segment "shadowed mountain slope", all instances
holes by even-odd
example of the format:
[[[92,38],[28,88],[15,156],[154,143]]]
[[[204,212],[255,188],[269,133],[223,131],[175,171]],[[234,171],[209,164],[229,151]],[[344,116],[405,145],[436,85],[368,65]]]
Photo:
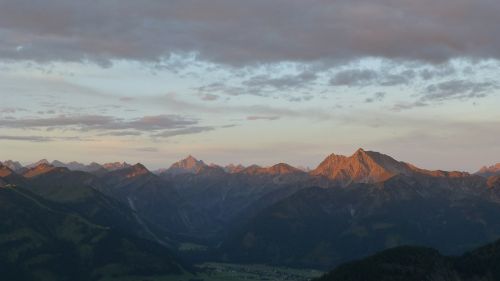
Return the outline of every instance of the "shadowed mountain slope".
[[[500,242],[498,241],[467,253],[459,257],[449,257],[441,255],[438,251],[429,248],[411,247],[400,247],[384,251],[365,259],[344,264],[315,281],[411,281],[419,281],[423,280],[436,281],[491,281],[500,280],[500,271],[498,265],[500,261]]]
[[[2,223],[0,227],[0,272],[2,279],[9,280],[101,280],[111,278],[130,277],[135,276],[141,279],[153,276],[169,276],[183,273],[184,269],[166,249],[153,242],[128,235],[108,226],[95,223],[69,210],[64,206],[44,199],[34,194],[19,188],[0,188],[0,219]]]

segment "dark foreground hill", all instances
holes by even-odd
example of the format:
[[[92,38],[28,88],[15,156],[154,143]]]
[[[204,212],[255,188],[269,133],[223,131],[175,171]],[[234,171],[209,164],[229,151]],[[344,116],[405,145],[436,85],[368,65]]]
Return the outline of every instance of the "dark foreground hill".
[[[97,223],[69,210],[64,206],[47,200],[21,188],[4,186],[0,188],[0,257],[0,275],[2,280],[16,281],[45,280],[55,281],[62,280],[109,280],[113,277],[116,281],[124,277],[137,277],[139,281],[149,277],[182,274],[184,269],[168,250],[151,241],[121,232],[120,229]]]
[[[495,281],[500,280],[500,241],[496,242],[467,253],[459,257],[452,257],[444,256],[434,249],[417,247],[399,247],[383,251],[373,256],[361,260],[348,263],[340,266],[331,272],[315,280],[316,281],[431,281]]]

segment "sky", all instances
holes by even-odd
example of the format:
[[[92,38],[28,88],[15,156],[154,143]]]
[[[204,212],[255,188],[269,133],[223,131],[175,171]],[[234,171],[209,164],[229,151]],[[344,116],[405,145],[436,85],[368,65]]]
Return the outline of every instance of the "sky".
[[[493,0],[309,0],[167,0],[163,1],[107,0],[84,1],[66,0],[0,0],[0,160],[14,159],[26,164],[41,159],[104,163],[113,161],[141,162],[151,169],[166,167],[190,154],[209,163],[227,164],[234,163],[268,165],[285,162],[298,166],[315,168],[330,153],[350,155],[358,148],[378,151],[424,168],[435,169],[476,171],[482,166],[500,162],[500,60],[500,2]]]

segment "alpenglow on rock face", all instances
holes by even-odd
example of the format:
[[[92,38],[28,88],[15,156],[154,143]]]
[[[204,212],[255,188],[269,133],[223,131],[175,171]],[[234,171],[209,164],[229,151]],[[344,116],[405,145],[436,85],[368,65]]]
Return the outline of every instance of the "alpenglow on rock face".
[[[182,160],[171,165],[169,169],[165,173],[176,175],[174,174],[183,174],[188,173],[195,174],[199,172],[199,171],[207,166],[202,160],[198,160],[192,156],[190,154],[188,157]]]
[[[497,163],[497,164],[487,167],[489,166],[485,166],[483,167],[475,174],[485,177],[500,175],[500,163]]]
[[[333,154],[327,157],[316,169],[311,172],[311,175],[322,176],[345,183],[353,182],[364,183],[372,183],[381,182],[399,174],[412,174],[411,166],[403,162],[400,162],[386,155],[377,152],[367,151],[359,148],[353,155],[348,157],[340,155]]]

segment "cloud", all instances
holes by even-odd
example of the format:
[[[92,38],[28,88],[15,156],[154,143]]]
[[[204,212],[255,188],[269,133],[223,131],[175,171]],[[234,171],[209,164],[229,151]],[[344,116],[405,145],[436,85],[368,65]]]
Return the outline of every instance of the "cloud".
[[[330,85],[341,86],[355,86],[366,85],[376,80],[378,76],[377,72],[373,70],[363,70],[355,69],[353,70],[346,70],[338,72],[330,81]]]
[[[0,114],[12,114],[22,111],[26,111],[26,109],[14,107],[2,107],[4,108],[0,108]]]
[[[378,92],[373,95],[373,96],[366,99],[365,100],[366,103],[372,103],[376,101],[381,101],[385,98],[386,94],[387,93],[382,92]]]
[[[391,72],[385,69],[380,70],[366,69],[348,69],[337,72],[330,80],[330,85],[337,86],[393,86],[409,84],[412,79],[415,78],[416,74],[414,70],[408,69],[398,72]]]
[[[222,112],[226,115],[239,115],[244,114],[247,116],[275,116],[295,118],[301,118],[317,120],[329,120],[333,117],[332,113],[320,108],[308,108],[282,107],[257,104],[252,104],[248,105],[244,104],[238,105],[232,105],[205,103],[202,104],[188,101],[181,99],[176,93],[168,93],[170,94],[145,97],[142,100],[151,104],[174,110],[188,111],[191,112],[211,114],[219,114]]]
[[[158,152],[159,150],[158,148],[152,147],[145,147],[141,148],[137,148],[136,151],[145,152]]]
[[[432,84],[426,87],[426,93],[422,97],[422,101],[441,101],[455,99],[461,99],[480,98],[484,97],[490,93],[494,90],[499,88],[498,83],[494,82],[478,82],[466,80],[448,80],[450,81],[441,82],[436,84]]]
[[[101,136],[138,136],[142,135],[142,132],[136,131],[109,131],[104,133],[98,134]]]
[[[401,111],[411,109],[418,107],[425,107],[429,105],[428,103],[423,102],[419,100],[415,101],[409,102],[400,102],[395,104],[392,108],[393,111]]]
[[[199,120],[176,115],[166,115],[146,116],[129,120],[122,119],[109,116],[97,115],[77,115],[73,116],[65,115],[61,115],[56,117],[46,118],[6,119],[0,120],[0,127],[19,129],[38,128],[47,128],[51,129],[70,128],[83,131],[100,130],[122,130],[151,131],[155,131],[167,129],[185,128],[185,127],[198,124]]]
[[[280,117],[278,116],[249,116],[245,119],[252,121],[259,120],[267,120],[271,121],[280,119]]]
[[[500,2],[488,0],[425,0],[417,1],[371,0],[349,1],[256,0],[252,1],[236,0],[177,0],[140,2],[131,0],[116,1],[96,0],[92,5],[79,1],[45,0],[38,1],[20,0],[1,0],[0,5],[0,58],[7,60],[32,60],[40,62],[67,61],[92,61],[106,67],[114,60],[129,60],[157,62],[175,55],[195,54],[198,59],[226,65],[241,66],[289,61],[310,63],[319,61],[333,63],[365,57],[380,57],[399,60],[415,60],[438,63],[454,58],[500,58],[500,38],[491,35],[497,33],[500,22]]]
[[[203,95],[201,99],[205,101],[213,101],[218,99],[219,97],[219,96],[212,94],[206,94],[204,95]]]
[[[134,100],[134,98],[132,97],[122,97],[118,99],[122,102],[130,102]]]
[[[287,90],[299,88],[305,85],[309,84],[317,79],[317,74],[311,71],[305,71],[299,74],[291,75],[285,75],[277,77],[273,77],[267,74],[257,75],[252,77],[247,80],[242,82],[242,85],[246,88],[257,90],[262,89],[269,88],[272,90]]]
[[[54,139],[49,137],[35,136],[16,136],[0,135],[0,140],[22,141],[37,142],[48,142],[53,140]]]
[[[48,142],[61,140],[66,141],[88,141],[91,139],[86,139],[78,137],[54,137],[34,136],[20,136],[4,135],[0,135],[0,140],[20,141],[37,142]]]
[[[206,127],[192,127],[180,129],[164,131],[160,133],[154,134],[153,137],[163,138],[167,138],[176,136],[183,135],[195,134],[208,131],[211,131],[215,129],[214,127],[204,126]]]

